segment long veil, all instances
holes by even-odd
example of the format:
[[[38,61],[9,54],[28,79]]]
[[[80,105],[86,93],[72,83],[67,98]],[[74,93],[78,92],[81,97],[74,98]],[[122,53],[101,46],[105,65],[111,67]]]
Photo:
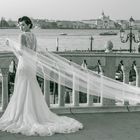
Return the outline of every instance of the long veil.
[[[10,47],[17,57],[17,58],[24,57],[24,58],[31,67],[37,74],[38,75],[44,78],[44,79],[53,81],[63,86],[67,87],[76,91],[79,91],[88,94],[98,96],[102,94],[102,97],[111,99],[126,100],[138,102],[140,102],[140,88],[138,87],[133,86],[114,80],[105,76],[101,74],[97,74],[97,73],[88,69],[85,69],[78,65],[58,55],[51,52],[46,51],[44,52],[35,52],[25,47],[21,50],[19,49],[20,47],[18,43],[14,41],[10,40],[8,40],[8,46]]]

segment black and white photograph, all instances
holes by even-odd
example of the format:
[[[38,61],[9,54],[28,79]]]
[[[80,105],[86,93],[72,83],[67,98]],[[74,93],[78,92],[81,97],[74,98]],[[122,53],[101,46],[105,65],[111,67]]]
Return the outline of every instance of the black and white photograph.
[[[0,7],[0,140],[140,140],[140,15],[139,0],[47,0],[1,0]]]

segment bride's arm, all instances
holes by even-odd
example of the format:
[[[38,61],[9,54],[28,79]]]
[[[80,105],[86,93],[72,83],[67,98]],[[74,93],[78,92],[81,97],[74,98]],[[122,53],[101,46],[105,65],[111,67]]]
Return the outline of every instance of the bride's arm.
[[[19,37],[19,43],[20,43],[18,52],[20,56],[21,54],[22,56],[22,49],[23,51],[26,45],[26,38],[25,34],[21,34]]]
[[[26,38],[25,34],[21,34],[19,37],[20,49],[24,49],[25,46],[27,46],[26,39]]]

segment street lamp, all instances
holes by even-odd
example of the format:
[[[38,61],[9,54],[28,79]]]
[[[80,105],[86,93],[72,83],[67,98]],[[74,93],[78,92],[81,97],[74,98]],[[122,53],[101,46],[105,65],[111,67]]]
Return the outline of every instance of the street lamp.
[[[136,40],[135,35],[132,31],[133,25],[134,27],[134,22],[135,20],[131,17],[129,20],[129,30],[130,30],[128,34],[127,35],[126,39],[124,39],[125,32],[122,28],[120,31],[120,35],[121,41],[122,43],[126,43],[129,39],[130,45],[130,49],[129,50],[131,54],[132,50],[132,41],[136,42],[134,43],[139,43],[140,41],[140,39]]]

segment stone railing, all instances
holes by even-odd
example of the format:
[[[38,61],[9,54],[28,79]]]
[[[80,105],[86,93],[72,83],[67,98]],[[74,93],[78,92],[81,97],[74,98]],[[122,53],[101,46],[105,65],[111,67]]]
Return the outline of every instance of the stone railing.
[[[134,85],[140,87],[140,55],[135,53],[136,54],[124,53],[126,54],[120,53],[103,53],[83,52],[57,52],[57,54],[76,63],[80,65],[82,64],[84,60],[86,60],[88,68],[103,74],[108,77],[115,79],[118,68],[120,67],[120,71],[123,73],[122,82],[129,83],[127,84],[137,83]],[[51,82],[47,80],[41,80],[43,81],[42,86],[43,84],[42,89],[44,93],[44,97],[47,103],[51,108],[55,108],[59,109],[71,107],[80,109],[80,108],[100,106],[100,107],[107,106],[115,106],[116,102],[113,100],[102,98],[102,96],[98,97],[93,96],[87,94],[79,93],[73,89],[68,89],[58,84],[58,87],[56,88],[57,92],[52,91],[51,86]],[[8,78],[9,66],[12,60],[16,60],[15,56],[12,53],[8,52],[0,52],[0,67],[1,71],[2,87],[2,99],[1,97],[2,110],[4,111],[7,106],[9,100],[8,97]],[[135,74],[134,76],[134,80],[130,81],[130,75],[133,68]],[[121,104],[125,106],[125,103]],[[53,90],[54,88],[54,84],[53,84]]]
[[[9,70],[9,66],[12,60],[15,59],[15,55],[14,57],[13,53],[9,52],[0,52],[0,73],[1,71],[0,75],[1,79],[0,77],[1,81],[1,93],[0,91],[1,95],[1,106],[2,110],[5,110],[6,106],[7,108],[8,100],[8,78]]]
[[[86,61],[87,65],[88,68],[99,73],[103,73],[104,75],[113,79],[116,79],[121,81],[125,83],[140,87],[140,63],[139,58],[140,60],[140,55],[136,53],[131,53],[133,54],[127,53],[102,53],[84,52],[58,52],[56,53],[63,57],[64,57],[67,59],[80,65],[84,62],[82,61]],[[103,106],[114,105],[115,105],[116,101],[100,97],[100,101],[97,103]],[[93,100],[94,96],[88,95],[91,97],[87,97],[87,106],[93,106],[95,105]],[[75,102],[76,106],[79,102],[78,98]],[[118,77],[119,75],[120,79],[116,77]],[[128,102],[127,104],[129,104]],[[125,105],[125,102],[124,103]]]

